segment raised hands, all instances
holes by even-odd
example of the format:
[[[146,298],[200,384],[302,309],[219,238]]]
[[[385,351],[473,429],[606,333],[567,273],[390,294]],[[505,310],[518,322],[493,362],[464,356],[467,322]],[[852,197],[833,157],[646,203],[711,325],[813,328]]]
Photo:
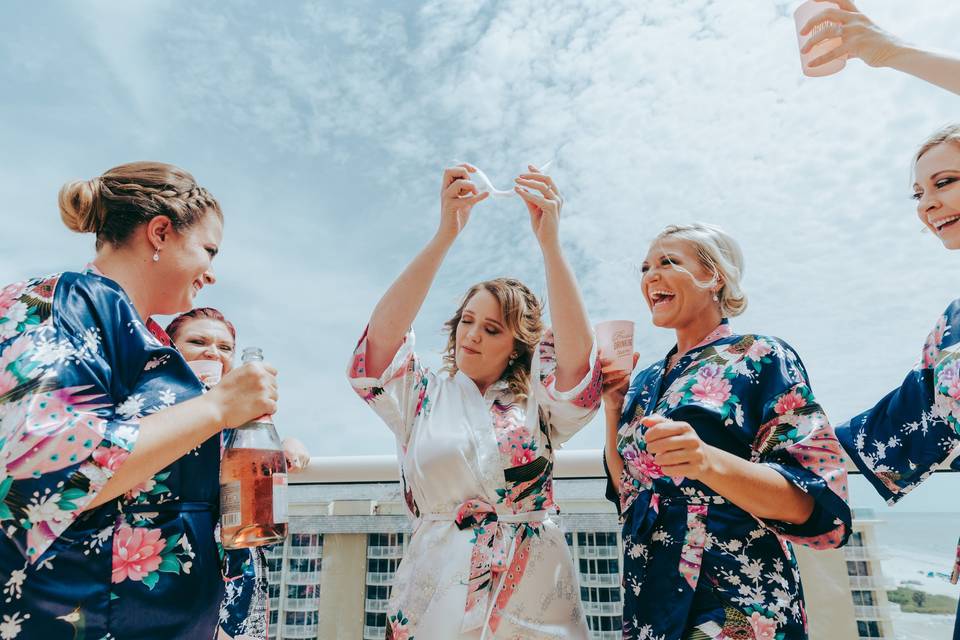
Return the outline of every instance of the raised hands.
[[[476,173],[476,168],[469,164],[464,163],[459,165],[445,169],[441,189],[441,216],[439,234],[451,240],[457,237],[467,224],[473,206],[490,196],[488,191],[480,192],[476,185],[471,179],[470,173]]]
[[[517,185],[514,190],[524,201],[528,209],[531,227],[541,247],[550,246],[558,242],[559,234],[559,220],[563,199],[552,178],[545,174],[541,173],[539,169],[533,165],[528,165],[529,172],[521,174],[515,181]]]

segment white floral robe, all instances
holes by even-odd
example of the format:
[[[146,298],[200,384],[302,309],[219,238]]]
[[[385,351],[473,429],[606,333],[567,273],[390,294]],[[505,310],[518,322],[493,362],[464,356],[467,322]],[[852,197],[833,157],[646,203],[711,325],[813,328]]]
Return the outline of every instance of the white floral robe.
[[[567,440],[590,420],[600,403],[601,377],[594,348],[589,372],[572,390],[561,392],[555,388],[555,361],[552,335],[548,333],[535,351],[532,367],[530,398],[518,402],[503,381],[493,385],[483,394],[466,374],[436,374],[422,367],[414,352],[414,338],[412,330],[380,379],[365,376],[366,334],[357,345],[348,373],[354,389],[395,433],[407,507],[415,522],[411,543],[396,573],[388,611],[388,640],[478,638],[579,639],[588,637],[575,569],[561,530],[549,514],[555,510],[552,488],[553,450]]]

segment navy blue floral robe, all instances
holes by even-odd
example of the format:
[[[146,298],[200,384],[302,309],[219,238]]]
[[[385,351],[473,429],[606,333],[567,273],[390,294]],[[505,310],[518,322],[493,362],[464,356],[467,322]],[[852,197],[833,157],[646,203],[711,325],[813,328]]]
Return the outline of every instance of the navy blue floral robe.
[[[824,412],[816,402],[800,359],[790,347],[778,339],[757,335],[735,336],[725,320],[711,335],[681,358],[672,371],[665,371],[669,356],[640,372],[630,385],[620,422],[618,448],[625,464],[618,495],[611,481],[606,495],[618,505],[623,525],[623,640],[656,640],[753,638],[792,640],[807,638],[806,617],[798,568],[789,540],[821,549],[841,546],[849,535],[851,516],[847,501],[847,479],[842,452]],[[765,463],[815,499],[815,509],[807,522],[799,525],[757,519],[696,480],[665,476],[646,447],[642,417],[653,414],[690,423],[704,442],[754,462]]]
[[[56,275],[9,286],[0,291],[0,527],[0,636],[4,639],[40,639],[131,640],[214,637],[225,586],[215,534],[219,495],[219,437],[214,437],[123,496],[87,511],[86,507],[125,460],[137,442],[140,418],[201,394],[203,386],[152,320],[145,325],[118,284],[92,271]]]
[[[901,385],[882,398],[874,407],[858,415],[837,429],[837,436],[856,466],[890,505],[894,504],[929,477],[935,467],[945,460],[960,442],[960,300],[955,300],[938,320],[925,342],[919,364],[907,374]],[[960,543],[953,573],[955,583],[960,570]],[[960,615],[953,635],[956,640],[960,640]]]

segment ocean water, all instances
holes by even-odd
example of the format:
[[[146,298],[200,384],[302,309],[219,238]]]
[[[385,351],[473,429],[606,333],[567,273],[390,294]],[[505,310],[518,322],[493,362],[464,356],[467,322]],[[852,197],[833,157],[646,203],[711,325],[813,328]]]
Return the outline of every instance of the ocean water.
[[[880,521],[875,527],[883,572],[890,587],[905,585],[934,594],[945,595],[955,598],[960,597],[960,585],[951,585],[948,578],[954,561],[960,529],[960,513],[912,512],[890,509],[876,515]],[[895,640],[951,640],[955,616],[910,613],[900,612],[898,605],[890,605]]]

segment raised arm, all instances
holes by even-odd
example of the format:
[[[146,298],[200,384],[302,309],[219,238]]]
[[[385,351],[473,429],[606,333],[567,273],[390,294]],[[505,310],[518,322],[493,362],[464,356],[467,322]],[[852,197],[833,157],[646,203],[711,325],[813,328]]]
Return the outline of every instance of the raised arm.
[[[841,8],[827,10],[813,18],[800,32],[805,36],[818,25],[827,22],[834,23],[810,39],[801,52],[806,53],[823,40],[840,37],[843,45],[810,62],[810,66],[815,67],[829,62],[843,55],[859,58],[870,66],[891,68],[911,75],[952,92],[960,94],[960,55],[923,49],[904,42],[892,34],[880,28],[856,7],[852,0],[834,0]]]
[[[380,376],[387,367],[400,346],[421,307],[445,255],[467,223],[473,206],[486,198],[489,192],[480,193],[469,177],[475,168],[466,164],[444,170],[441,192],[441,216],[438,230],[434,236],[394,282],[377,304],[371,317],[367,334],[367,350],[366,359],[367,375],[375,378]]]
[[[605,427],[604,457],[613,487],[619,492],[619,486],[624,464],[618,448],[619,432],[620,423],[625,403],[625,397],[630,386],[630,378],[631,372],[613,371],[603,375],[603,403]],[[601,364],[605,369],[611,365],[611,360],[601,359]],[[635,368],[640,355],[636,351],[633,355],[633,367]]]
[[[591,367],[589,360],[593,343],[593,336],[585,306],[574,275],[562,252],[559,239],[559,219],[563,201],[552,178],[542,173],[533,165],[529,165],[529,173],[522,174],[516,180],[516,191],[526,203],[532,228],[542,251],[546,275],[548,300],[555,342],[557,364],[556,375],[556,386],[559,391],[569,390],[582,380]]]

